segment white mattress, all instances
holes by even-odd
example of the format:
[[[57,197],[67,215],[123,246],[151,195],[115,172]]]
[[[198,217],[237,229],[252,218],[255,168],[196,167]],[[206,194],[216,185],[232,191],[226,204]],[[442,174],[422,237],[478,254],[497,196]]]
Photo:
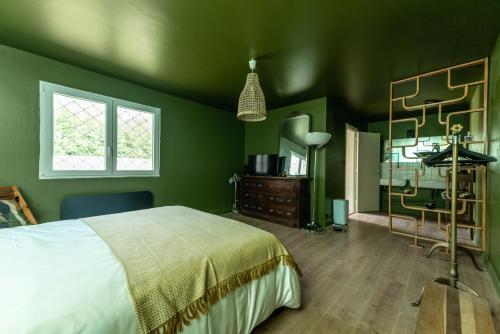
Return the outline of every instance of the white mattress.
[[[98,334],[121,333],[132,334],[139,333],[139,329],[131,300],[128,293],[125,273],[108,247],[86,224],[79,220],[68,220],[32,226],[0,230],[0,333],[87,333]],[[300,306],[300,284],[296,272],[287,266],[280,265],[277,270],[236,290],[211,307],[208,314],[192,322],[182,333],[248,333],[271,314],[273,310],[281,306],[296,308]]]

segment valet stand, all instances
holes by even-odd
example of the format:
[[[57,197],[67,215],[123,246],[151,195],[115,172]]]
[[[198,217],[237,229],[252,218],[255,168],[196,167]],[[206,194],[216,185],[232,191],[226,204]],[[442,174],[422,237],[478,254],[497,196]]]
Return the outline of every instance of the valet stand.
[[[451,127],[452,135],[452,143],[448,148],[441,152],[431,155],[422,161],[428,166],[441,167],[451,165],[451,220],[450,235],[448,243],[436,243],[431,249],[430,253],[440,247],[448,248],[450,253],[450,269],[448,277],[438,277],[433,279],[434,282],[474,294],[474,295],[479,296],[477,292],[468,285],[460,281],[458,275],[457,248],[457,188],[458,166],[469,166],[486,165],[497,160],[495,158],[465,149],[460,143],[460,136],[463,126],[459,124],[456,124]],[[417,301],[410,303],[414,306],[418,306],[421,302],[425,286],[421,291]],[[446,159],[451,157],[451,161]]]

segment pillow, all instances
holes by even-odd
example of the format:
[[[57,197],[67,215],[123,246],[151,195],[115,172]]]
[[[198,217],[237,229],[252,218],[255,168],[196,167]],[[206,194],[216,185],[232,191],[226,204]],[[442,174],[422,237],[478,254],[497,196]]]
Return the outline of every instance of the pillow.
[[[15,200],[0,200],[0,228],[6,228],[27,225],[27,219],[19,208]]]

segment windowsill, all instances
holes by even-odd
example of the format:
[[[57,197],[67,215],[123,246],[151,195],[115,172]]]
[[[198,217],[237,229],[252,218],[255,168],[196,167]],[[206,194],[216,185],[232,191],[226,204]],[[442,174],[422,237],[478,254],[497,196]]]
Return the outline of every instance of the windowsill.
[[[161,176],[158,174],[137,175],[131,174],[119,174],[117,175],[89,175],[85,176],[79,175],[49,176],[45,175],[39,175],[39,179],[42,180],[47,180],[68,179],[98,179],[121,178],[156,178]]]

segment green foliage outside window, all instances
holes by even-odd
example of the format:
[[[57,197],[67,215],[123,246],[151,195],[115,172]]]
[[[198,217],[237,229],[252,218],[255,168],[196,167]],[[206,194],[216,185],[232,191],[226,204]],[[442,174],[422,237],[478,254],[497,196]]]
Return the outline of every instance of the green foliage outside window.
[[[54,155],[61,155],[90,156],[105,156],[105,127],[101,119],[90,114],[83,119],[77,116],[63,106],[56,115],[54,134]],[[121,158],[136,158],[151,159],[152,155],[152,129],[145,123],[136,124],[135,128],[130,128],[126,123],[121,127],[117,133],[117,144],[118,149],[117,156]]]

